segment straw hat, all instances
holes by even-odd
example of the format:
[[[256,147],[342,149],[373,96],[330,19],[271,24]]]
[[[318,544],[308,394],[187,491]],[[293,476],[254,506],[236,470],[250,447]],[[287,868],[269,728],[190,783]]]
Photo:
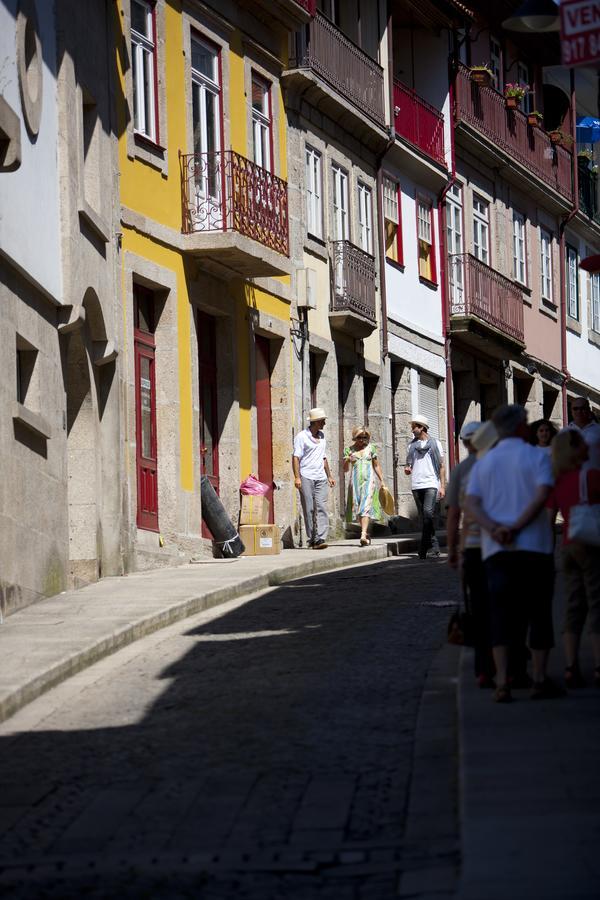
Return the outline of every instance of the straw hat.
[[[323,408],[316,407],[318,408],[312,408],[309,412],[309,422],[319,421],[320,420],[326,420],[327,416]]]
[[[411,424],[414,423],[419,424],[429,429],[429,423],[428,418],[424,415],[418,413],[413,415],[410,420]]]
[[[393,515],[395,511],[394,500],[393,496],[386,486],[382,484],[379,489],[379,499],[382,510],[389,516]]]
[[[478,459],[487,453],[497,442],[499,437],[495,425],[490,421],[485,421],[480,426],[470,439],[472,445],[477,451]]]
[[[352,438],[355,439],[359,435],[365,434],[369,439],[371,436],[370,430],[364,426],[355,426],[352,430]]]

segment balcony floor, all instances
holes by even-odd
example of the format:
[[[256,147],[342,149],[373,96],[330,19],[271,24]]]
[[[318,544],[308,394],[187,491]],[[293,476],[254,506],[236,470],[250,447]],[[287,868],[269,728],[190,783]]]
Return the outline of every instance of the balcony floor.
[[[452,315],[450,319],[450,329],[452,338],[460,338],[461,343],[468,345],[470,348],[502,360],[508,351],[513,355],[522,351],[526,347],[524,342],[504,332],[475,315],[465,316]]]
[[[253,239],[235,232],[222,232],[195,232],[183,236],[183,244],[186,254],[200,259],[208,270],[221,277],[236,277],[247,278],[290,275],[292,271],[292,264],[289,258],[265,246]]]

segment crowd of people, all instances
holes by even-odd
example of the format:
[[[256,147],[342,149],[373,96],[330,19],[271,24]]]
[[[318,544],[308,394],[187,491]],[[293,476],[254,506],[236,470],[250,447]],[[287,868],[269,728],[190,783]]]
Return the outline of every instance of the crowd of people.
[[[544,418],[528,426],[526,409],[515,404],[499,407],[488,423],[467,422],[459,435],[469,455],[452,471],[446,500],[448,512],[448,564],[461,570],[474,647],[475,674],[481,687],[493,687],[495,702],[509,703],[516,688],[530,687],[533,700],[560,697],[564,690],[547,676],[548,657],[554,644],[552,609],[555,577],[556,516],[562,516],[561,561],[566,599],[564,620],[565,684],[570,690],[586,683],[579,664],[579,645],[586,619],[592,636],[595,684],[600,686],[600,549],[573,534],[574,508],[600,504],[600,429],[585,398],[576,398],[571,405],[573,421],[560,431]],[[531,678],[526,670],[531,656]]]

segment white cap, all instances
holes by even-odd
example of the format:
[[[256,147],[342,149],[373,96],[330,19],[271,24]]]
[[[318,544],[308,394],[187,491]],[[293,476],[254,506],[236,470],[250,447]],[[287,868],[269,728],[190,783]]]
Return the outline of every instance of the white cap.
[[[464,424],[461,429],[460,433],[460,437],[463,441],[470,440],[475,433],[480,427],[482,423],[477,421],[472,421]]]

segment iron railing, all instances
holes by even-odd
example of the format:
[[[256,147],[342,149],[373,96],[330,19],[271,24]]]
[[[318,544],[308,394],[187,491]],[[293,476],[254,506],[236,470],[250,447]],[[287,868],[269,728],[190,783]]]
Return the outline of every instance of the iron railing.
[[[572,171],[572,153],[561,146],[553,145],[547,133],[540,128],[529,126],[526,115],[519,109],[507,110],[504,96],[492,87],[479,85],[472,81],[469,68],[460,63],[456,79],[455,106],[455,119],[457,123],[463,121],[475,128],[531,172],[567,199],[573,200]]]
[[[333,280],[331,307],[331,312],[351,312],[356,313],[374,323],[376,322],[376,278],[375,257],[346,240],[332,241],[332,282]]]
[[[385,128],[383,70],[371,57],[355,44],[321,13],[317,11],[311,22],[291,37],[289,64],[290,69],[307,68],[312,70],[365,114],[379,125]]]
[[[587,159],[584,164],[579,164],[578,173],[578,181],[579,203],[581,211],[596,223],[600,225],[600,209],[598,201],[598,177],[597,173],[590,170]]]
[[[449,255],[450,303],[451,316],[460,317],[477,317],[506,335],[520,342],[524,342],[524,321],[522,292],[516,284],[469,253]]]
[[[181,155],[183,232],[187,234],[234,231],[253,239],[265,246],[289,257],[288,183],[260,166],[231,150],[212,153]]]
[[[394,125],[396,133],[421,150],[437,162],[445,166],[444,137],[444,123],[443,114],[433,106],[419,96],[415,91],[398,81],[394,81],[393,89],[394,95]]]

